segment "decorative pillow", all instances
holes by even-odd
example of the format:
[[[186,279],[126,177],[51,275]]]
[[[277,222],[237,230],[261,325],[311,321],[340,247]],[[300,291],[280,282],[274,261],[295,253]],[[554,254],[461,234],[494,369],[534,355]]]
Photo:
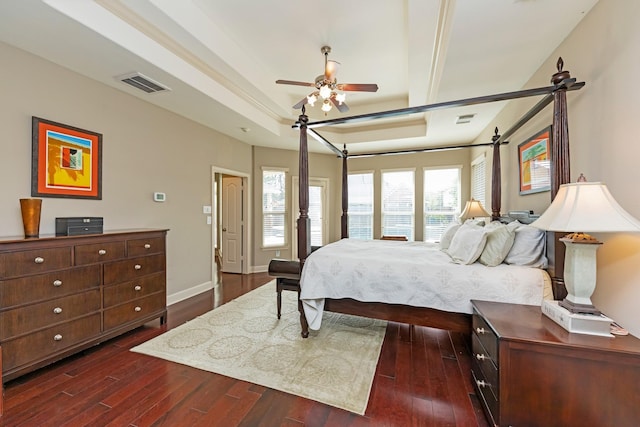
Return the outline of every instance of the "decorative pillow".
[[[506,257],[504,262],[508,264],[546,268],[548,264],[545,253],[546,245],[546,238],[545,231],[529,225],[519,224],[516,229],[514,243]]]
[[[485,228],[469,223],[465,223],[458,229],[453,238],[447,252],[456,263],[463,264],[472,264],[479,258],[485,246],[487,237]]]
[[[452,223],[446,228],[441,237],[439,246],[441,250],[445,251],[448,249],[455,234],[457,232],[461,225],[460,223]]]
[[[479,262],[490,267],[494,267],[502,263],[508,254],[515,240],[515,230],[511,229],[507,226],[495,221],[486,226],[487,236],[487,240],[484,248],[479,258]]]
[[[465,220],[464,224],[471,224],[479,226],[485,226],[485,220],[483,219],[479,219],[471,218],[466,220]]]

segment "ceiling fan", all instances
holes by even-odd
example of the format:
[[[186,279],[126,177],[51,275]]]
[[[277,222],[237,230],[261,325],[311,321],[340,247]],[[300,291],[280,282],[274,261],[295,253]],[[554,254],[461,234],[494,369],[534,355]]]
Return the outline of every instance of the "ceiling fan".
[[[295,109],[300,109],[306,104],[313,106],[316,101],[322,100],[322,109],[325,113],[331,110],[333,104],[341,113],[350,110],[345,103],[346,94],[335,91],[351,91],[374,92],[378,90],[377,84],[361,84],[337,83],[336,74],[341,63],[328,59],[328,55],[331,51],[331,47],[327,46],[323,46],[320,51],[325,57],[325,69],[324,74],[317,76],[314,82],[303,82],[287,80],[277,80],[276,84],[283,84],[314,87],[316,90],[304,98],[292,107]]]

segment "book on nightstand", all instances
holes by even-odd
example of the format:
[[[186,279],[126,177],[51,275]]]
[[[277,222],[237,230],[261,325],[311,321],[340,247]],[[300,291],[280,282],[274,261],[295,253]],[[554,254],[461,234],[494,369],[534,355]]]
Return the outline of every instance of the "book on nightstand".
[[[572,313],[563,307],[559,306],[558,301],[544,300],[542,306],[542,312],[548,317],[561,326],[566,330],[570,332],[575,333],[612,337],[610,331],[613,320],[603,315],[580,314]]]

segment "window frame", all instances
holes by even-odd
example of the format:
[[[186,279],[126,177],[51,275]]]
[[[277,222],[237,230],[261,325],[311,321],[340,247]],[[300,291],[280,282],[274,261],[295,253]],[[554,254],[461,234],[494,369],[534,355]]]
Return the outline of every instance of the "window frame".
[[[410,228],[411,232],[409,236],[406,236],[409,241],[414,241],[416,233],[415,227],[416,205],[416,168],[398,168],[396,169],[381,169],[380,186],[380,226],[381,236],[388,235],[397,235],[397,233],[385,233],[385,215],[389,215],[385,211],[385,192],[384,178],[385,174],[405,172],[411,172],[413,181],[412,186],[412,199],[411,223]],[[407,211],[399,211],[396,215],[403,215],[409,212]]]
[[[370,218],[371,225],[370,230],[370,236],[366,239],[361,240],[372,240],[374,235],[375,204],[376,202],[375,171],[371,170],[366,170],[364,171],[357,171],[349,172],[347,179],[349,191],[348,193],[348,197],[352,196],[351,195],[351,186],[349,183],[349,177],[353,175],[371,175],[371,210],[369,213],[365,213],[359,212],[355,215],[350,208],[350,200],[347,201],[348,225],[349,238],[354,238],[351,233],[350,224],[352,216],[359,216],[364,217],[368,215]],[[360,239],[358,236],[356,239]]]
[[[261,167],[261,186],[262,184],[261,194],[262,198],[261,203],[261,225],[262,229],[261,248],[266,249],[282,249],[288,247],[289,234],[287,225],[289,212],[287,206],[288,206],[287,187],[288,175],[289,171],[288,168],[270,167]],[[265,176],[265,172],[275,172],[284,174],[283,180],[284,186],[283,190],[284,198],[282,211],[271,211],[265,212],[264,202],[265,192],[265,184],[264,180]],[[283,220],[283,242],[281,243],[269,244],[265,242],[265,217],[268,215],[272,215],[282,216]]]
[[[453,165],[448,165],[424,167],[423,170],[422,182],[423,186],[422,198],[423,210],[422,220],[423,234],[423,241],[428,242],[434,242],[439,241],[439,237],[437,240],[428,240],[427,237],[430,233],[427,233],[427,216],[436,214],[445,215],[453,215],[453,222],[455,222],[461,213],[462,205],[462,177],[463,165],[457,164]],[[426,194],[428,186],[426,181],[427,177],[427,171],[432,171],[435,170],[457,170],[458,174],[457,191],[457,209],[452,212],[450,211],[431,211],[426,209],[426,201],[427,199]],[[443,232],[447,225],[443,225],[442,230]]]

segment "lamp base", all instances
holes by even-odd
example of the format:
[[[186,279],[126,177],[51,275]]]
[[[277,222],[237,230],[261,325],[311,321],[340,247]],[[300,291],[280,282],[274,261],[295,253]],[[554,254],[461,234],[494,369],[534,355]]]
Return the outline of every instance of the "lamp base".
[[[559,302],[560,306],[566,309],[573,314],[582,314],[599,315],[603,314],[594,306],[590,304],[581,304],[575,303],[565,298],[565,299]]]

